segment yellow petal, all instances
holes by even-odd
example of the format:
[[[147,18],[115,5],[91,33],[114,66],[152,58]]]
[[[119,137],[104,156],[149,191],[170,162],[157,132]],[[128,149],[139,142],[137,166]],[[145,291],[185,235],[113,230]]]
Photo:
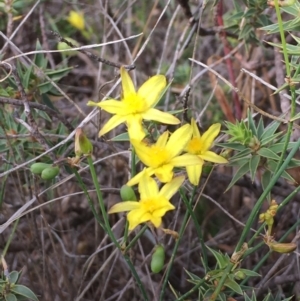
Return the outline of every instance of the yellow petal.
[[[169,163],[176,167],[183,167],[192,165],[196,165],[203,164],[203,161],[199,156],[190,154],[184,154],[173,158]]]
[[[193,137],[197,137],[200,138],[201,136],[196,122],[194,118],[191,119],[191,124],[193,132]]]
[[[160,148],[164,148],[165,147],[169,136],[169,132],[167,131],[164,132],[164,133],[160,135],[156,142],[156,146]]]
[[[154,171],[152,169],[148,168],[144,168],[144,170],[139,173],[128,181],[126,184],[126,185],[131,186],[135,185],[140,182],[141,178],[144,176],[144,172],[145,172],[150,176],[154,174]]]
[[[185,177],[183,176],[178,176],[180,177],[175,177],[172,181],[164,185],[159,192],[159,195],[162,196],[168,200],[170,200],[172,196],[176,193],[184,181]]]
[[[188,176],[190,183],[196,186],[199,184],[200,177],[202,172],[202,166],[204,165],[193,165],[191,166],[187,166],[186,169]]]
[[[127,202],[122,202],[118,203],[111,207],[109,211],[108,212],[109,214],[121,212],[129,211],[140,208],[140,204],[139,202],[129,201],[125,201]]]
[[[192,129],[190,125],[186,124],[178,129],[171,135],[169,140],[167,143],[166,148],[169,154],[170,158],[172,158],[176,156],[183,150],[190,139],[192,135]]]
[[[130,231],[134,229],[136,226],[142,223],[150,220],[151,216],[150,214],[141,209],[136,209],[138,210],[133,210],[129,212],[127,216],[127,220],[129,221],[129,229]]]
[[[207,131],[203,133],[202,138],[201,136],[201,140],[203,147],[203,149],[201,150],[205,151],[212,147],[213,142],[219,133],[220,132],[221,124],[218,123],[216,124],[211,125]]]
[[[200,157],[204,160],[209,162],[218,163],[222,163],[220,164],[224,163],[224,164],[229,162],[223,157],[211,151],[207,151],[202,154],[198,156]]]
[[[152,216],[150,220],[153,225],[157,228],[159,228],[162,222],[162,218],[160,217],[158,217]]]
[[[144,173],[144,175],[141,179],[139,183],[139,189],[140,197],[142,200],[151,198],[153,196],[157,196],[158,194],[158,187],[155,180],[152,178],[146,173]]]
[[[167,83],[166,81],[166,77],[162,75],[157,75],[150,78],[138,89],[137,94],[143,98],[146,102],[148,106],[148,107],[152,107],[156,105],[156,104],[159,100],[161,94]]]
[[[72,10],[69,15],[67,19],[70,24],[76,28],[80,30],[83,30],[85,26],[85,22],[84,17],[82,12],[77,12]]]
[[[167,164],[166,164],[162,166],[154,169],[154,172],[156,176],[159,180],[159,181],[163,183],[170,182],[172,180],[173,176],[173,165]]]
[[[142,162],[147,166],[151,166],[152,160],[152,153],[151,148],[144,143],[136,139],[131,139],[131,142],[135,149],[137,155]]]
[[[112,114],[125,115],[126,115],[124,103],[121,101],[110,99],[112,100],[107,100],[97,103],[97,106],[101,108],[105,111]],[[90,101],[86,104],[89,105]]]
[[[103,126],[99,133],[99,136],[101,136],[105,134],[122,123],[126,121],[126,117],[117,115],[115,115],[109,119],[107,123]]]
[[[88,101],[87,104],[87,106],[100,106],[98,105],[102,102],[95,103],[97,102],[92,101]]]
[[[120,69],[121,78],[123,93],[123,98],[127,98],[129,96],[134,93],[136,93],[134,85],[126,69],[122,66]]]
[[[141,115],[139,114],[132,114],[128,116],[127,117],[127,121],[128,131],[130,139],[135,139],[139,141],[143,140],[143,139],[146,135],[146,134],[143,128],[142,123]]]
[[[142,113],[143,119],[148,120],[156,121],[161,123],[168,124],[179,124],[180,122],[180,120],[174,116],[169,113],[163,112],[158,110],[154,108],[150,108],[144,113]]]

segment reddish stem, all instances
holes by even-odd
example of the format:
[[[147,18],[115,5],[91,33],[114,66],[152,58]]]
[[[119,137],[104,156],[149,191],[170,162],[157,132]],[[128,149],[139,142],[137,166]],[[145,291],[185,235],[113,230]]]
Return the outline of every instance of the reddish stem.
[[[232,92],[232,96],[234,100],[235,113],[235,117],[237,120],[241,120],[242,116],[241,104],[237,93],[233,90]],[[221,27],[222,28],[224,27],[223,16],[223,2],[224,1],[220,0],[217,6],[216,15],[216,20],[217,26]],[[235,87],[236,87],[235,75],[234,75],[232,62],[231,58],[228,57],[226,60],[227,67],[231,84]],[[223,44],[224,50],[225,55],[229,54],[231,50],[231,49],[227,40],[226,32],[222,29],[219,34],[220,37]]]

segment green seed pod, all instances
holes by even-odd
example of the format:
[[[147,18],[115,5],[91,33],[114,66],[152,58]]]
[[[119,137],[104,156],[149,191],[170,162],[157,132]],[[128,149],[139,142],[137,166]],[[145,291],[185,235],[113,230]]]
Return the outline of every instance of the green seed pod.
[[[59,167],[57,166],[53,167],[48,167],[42,171],[41,178],[45,180],[50,180],[56,177],[59,173]]]
[[[242,271],[237,271],[234,275],[235,279],[238,280],[242,280],[246,278],[246,274]]]
[[[123,201],[137,201],[137,198],[133,189],[133,188],[127,185],[123,185],[121,188],[120,193],[120,195]]]
[[[44,171],[43,170],[52,166],[53,165],[45,163],[37,162],[39,163],[35,163],[31,165],[30,169],[32,173],[36,174],[40,174]]]
[[[164,265],[165,257],[165,251],[163,247],[164,246],[159,245],[157,246],[156,246],[155,250],[152,256],[151,263],[151,271],[154,273],[159,273],[162,269]]]

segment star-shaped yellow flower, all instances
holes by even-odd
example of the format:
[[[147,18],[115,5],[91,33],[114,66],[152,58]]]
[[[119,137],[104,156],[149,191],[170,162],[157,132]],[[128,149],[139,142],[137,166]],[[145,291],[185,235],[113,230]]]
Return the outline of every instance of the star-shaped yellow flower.
[[[71,10],[67,19],[68,22],[74,27],[80,30],[84,30],[85,26],[85,22],[84,17],[82,12],[77,12],[72,10],[72,12]]]
[[[144,175],[139,183],[140,202],[132,201],[127,201],[119,203],[115,205],[109,210],[108,214],[126,211],[130,211],[127,216],[127,220],[129,221],[129,230],[132,230],[138,225],[145,222],[151,222],[155,227],[159,227],[162,222],[162,217],[170,210],[174,210],[175,208],[170,202],[171,197],[175,194],[180,187],[184,181],[184,176],[176,177],[170,182],[166,184],[162,187],[160,192],[156,181],[145,174]]]
[[[186,166],[186,168],[189,180],[193,185],[198,185],[202,171],[202,167],[205,161],[216,163],[229,163],[226,159],[219,155],[209,150],[212,146],[215,139],[220,132],[221,124],[217,123],[210,126],[208,130],[201,135],[194,119],[193,118],[191,122],[192,130],[192,138],[187,145],[185,150],[190,154],[196,156],[201,160],[200,164],[193,165],[189,166]]]
[[[156,143],[150,146],[143,142],[138,140],[132,139],[131,142],[135,149],[137,155],[142,162],[148,167],[131,179],[127,184],[130,186],[137,184],[145,173],[150,176],[154,174],[162,183],[170,182],[173,177],[173,167],[183,167],[196,164],[201,164],[202,161],[196,156],[188,154],[179,155],[186,146],[192,135],[191,125],[187,124],[178,129],[169,137],[169,132],[164,132],[158,139]]]
[[[97,103],[90,101],[86,105],[93,106],[97,106],[110,113],[114,114],[99,132],[99,136],[103,135],[125,121],[128,128],[128,132],[131,139],[142,140],[145,136],[142,124],[142,120],[151,120],[167,124],[179,124],[180,120],[168,113],[160,111],[152,107],[156,105],[160,98],[162,92],[166,86],[166,78],[162,75],[155,75],[149,79],[136,91],[133,83],[128,73],[123,66],[120,70],[122,84],[123,94],[120,101],[112,99],[111,100],[107,100]]]

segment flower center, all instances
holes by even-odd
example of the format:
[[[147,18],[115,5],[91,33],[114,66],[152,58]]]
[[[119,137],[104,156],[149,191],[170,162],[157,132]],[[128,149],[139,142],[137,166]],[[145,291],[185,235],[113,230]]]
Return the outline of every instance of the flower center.
[[[151,148],[151,167],[157,168],[167,163],[168,161],[169,156],[167,150],[164,148],[159,147],[155,145],[152,145]]]
[[[200,137],[195,137],[188,143],[187,148],[187,152],[191,154],[194,154],[199,155],[203,149],[203,144]]]
[[[142,209],[146,212],[150,213],[151,214],[157,210],[158,210],[164,207],[162,205],[163,203],[160,199],[153,198],[147,199],[140,201],[141,203]]]
[[[144,112],[148,109],[147,106],[147,104],[144,99],[137,94],[136,93],[132,93],[122,100],[124,101],[125,107],[124,113],[129,114],[143,113]]]

